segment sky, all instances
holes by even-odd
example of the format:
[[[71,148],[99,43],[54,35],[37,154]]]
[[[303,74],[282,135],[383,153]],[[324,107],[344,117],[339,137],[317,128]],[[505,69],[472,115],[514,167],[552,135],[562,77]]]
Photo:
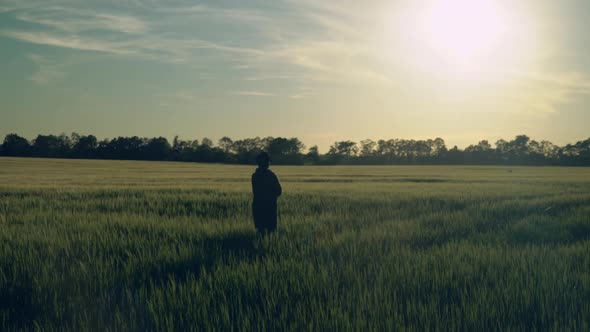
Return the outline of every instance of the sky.
[[[541,1],[535,0],[375,0],[361,1],[343,0],[210,1],[166,0],[0,0],[0,137],[13,132],[31,139],[38,134],[82,133],[104,138],[123,136],[179,136],[183,139],[267,137],[299,137],[307,146],[318,145],[323,152],[337,140],[408,138],[419,139],[443,137],[449,146],[465,147],[482,139],[493,141],[522,134],[563,145],[590,137],[590,2],[586,0]]]

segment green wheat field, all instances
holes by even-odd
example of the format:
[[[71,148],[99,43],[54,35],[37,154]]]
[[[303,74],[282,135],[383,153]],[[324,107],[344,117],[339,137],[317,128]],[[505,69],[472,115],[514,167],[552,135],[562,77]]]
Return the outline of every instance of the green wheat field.
[[[254,232],[251,216],[250,176],[254,167],[186,163],[0,158],[0,330],[78,331],[255,330],[357,330],[419,330],[590,330],[590,168],[514,167],[376,166],[272,167],[282,182],[284,193],[279,202],[279,231],[263,239]]]

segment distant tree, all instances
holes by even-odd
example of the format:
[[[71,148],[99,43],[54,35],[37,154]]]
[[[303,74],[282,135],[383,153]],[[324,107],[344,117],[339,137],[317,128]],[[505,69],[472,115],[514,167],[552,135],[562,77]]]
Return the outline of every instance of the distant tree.
[[[563,148],[561,153],[562,155],[563,163],[571,165],[590,165],[590,138],[584,141],[579,141],[574,144],[568,144]]]
[[[144,154],[142,149],[145,144],[147,139],[142,139],[136,136],[131,137],[118,137],[112,140],[106,144],[102,150],[103,155],[107,155],[107,158],[118,159],[122,159],[139,160],[144,159]]]
[[[576,146],[579,152],[577,164],[580,165],[590,165],[590,138],[583,141],[576,142]]]
[[[476,145],[471,145],[466,148],[464,152],[466,160],[472,163],[479,164],[486,164],[491,162],[494,158],[494,150],[487,140],[482,140]]]
[[[433,156],[439,157],[443,157],[447,154],[448,150],[445,143],[444,139],[440,138],[435,138],[432,142],[432,152]]]
[[[226,136],[224,136],[218,141],[218,145],[221,150],[228,154],[232,151],[233,141],[232,139]]]
[[[495,143],[496,148],[495,151],[497,159],[502,162],[508,162],[509,144],[505,139],[501,139],[497,141]]]
[[[411,162],[413,161],[415,156],[416,156],[416,144],[415,140],[409,140],[401,139],[403,140],[399,140],[395,141],[395,143],[394,148],[397,149],[399,157],[406,162]]]
[[[412,141],[413,145],[412,143],[411,149],[412,151],[411,155],[417,159],[420,160],[424,160],[428,158],[431,154],[432,148],[432,140],[419,140],[415,141]]]
[[[512,163],[519,163],[525,161],[528,154],[528,144],[530,140],[529,136],[523,135],[519,135],[514,138],[516,139],[506,142],[503,153],[505,158]]]
[[[173,142],[172,146],[171,159],[177,161],[191,161],[193,157],[193,153],[196,148],[198,148],[198,141],[195,145],[192,140],[180,140],[178,136],[175,136]]]
[[[287,138],[278,137],[270,140],[266,149],[271,156],[273,163],[278,164],[303,164],[303,157],[301,152],[305,147],[303,143],[296,138],[287,139]]]
[[[464,156],[463,151],[461,151],[456,145],[448,151],[447,155],[447,159],[449,163],[454,164],[463,164],[464,162]]]
[[[20,136],[16,134],[9,134],[6,135],[2,145],[3,155],[8,156],[29,156],[31,147],[27,139]]]
[[[352,157],[357,155],[358,151],[358,148],[356,143],[352,141],[342,141],[338,142],[335,142],[330,148],[328,154],[333,155],[348,157]]]
[[[388,163],[392,163],[396,161],[398,156],[396,146],[396,141],[392,139],[388,140],[380,140],[377,142],[376,153],[380,158],[382,162]]]
[[[376,152],[375,149],[377,145],[377,143],[370,139],[365,139],[360,142],[360,156],[365,157],[369,157],[374,156],[375,152]]]
[[[167,139],[162,137],[155,138],[149,139],[143,148],[143,154],[145,159],[150,160],[167,160],[171,157],[172,148],[169,143]]]
[[[478,143],[478,150],[481,151],[490,151],[493,149],[490,143],[486,140],[483,140]]]
[[[236,159],[238,163],[247,164],[255,164],[255,160],[258,153],[264,149],[262,142],[262,140],[258,137],[254,138],[250,138],[234,141],[232,147],[232,151],[234,151]]]
[[[206,137],[202,139],[201,144],[202,146],[211,148],[212,146],[213,148],[213,141],[210,139]]]
[[[64,133],[61,133],[58,137],[58,142],[60,150],[60,157],[67,157],[71,152],[71,150],[73,146],[72,141],[70,137]]]
[[[73,132],[72,137],[72,145],[73,143],[72,151],[72,155],[79,158],[96,158],[96,151],[98,147],[98,142],[97,138],[93,135],[83,136]]]
[[[549,141],[543,140],[540,144],[541,153],[545,156],[546,159],[552,160],[554,161],[558,159],[560,151],[560,148]]]
[[[526,135],[517,135],[514,140],[510,142],[511,147],[515,150],[521,153],[526,153],[528,149],[527,148],[528,143],[530,142],[530,138]]]
[[[328,164],[352,163],[358,154],[358,148],[356,142],[350,141],[337,141],[330,147],[324,162]]]
[[[39,135],[33,140],[32,149],[33,156],[40,157],[67,157],[70,151],[70,141],[69,137],[64,134],[59,135],[61,136],[49,135]]]
[[[234,141],[227,137],[220,139],[217,148],[209,138],[204,138],[200,145],[198,140],[180,140],[177,135],[171,144],[163,137],[152,138],[128,137],[120,137],[98,141],[94,135],[81,135],[75,132],[68,136],[64,134],[57,135],[39,135],[30,142],[26,139],[15,134],[8,134],[0,146],[0,156],[33,156],[42,157],[77,158],[170,160],[181,161],[254,164],[257,153],[263,150],[270,152],[274,163],[281,164],[435,164],[492,164],[515,165],[557,165],[590,166],[590,138],[560,147],[548,141],[536,141],[525,135],[519,135],[509,141],[502,139],[496,141],[494,149],[486,139],[481,141],[462,150],[455,146],[449,150],[442,138],[419,140],[408,139],[364,140],[358,144],[352,141],[340,141],[333,144],[326,155],[319,154],[317,146],[313,146],[304,154],[305,145],[297,138],[271,137],[259,138],[248,138]]]
[[[274,137],[269,136],[261,139],[260,138],[259,144],[259,148],[262,150],[268,150],[271,144],[274,139]]]
[[[523,135],[517,135],[514,140],[508,141],[501,139],[496,142],[496,154],[499,160],[504,163],[513,164],[529,164],[539,162],[539,159],[545,159],[539,155],[540,153],[534,156],[534,150],[538,149],[538,143],[530,140],[529,136]]]
[[[317,145],[310,147],[306,156],[307,161],[311,163],[312,164],[319,164],[320,162],[320,155],[319,150]]]

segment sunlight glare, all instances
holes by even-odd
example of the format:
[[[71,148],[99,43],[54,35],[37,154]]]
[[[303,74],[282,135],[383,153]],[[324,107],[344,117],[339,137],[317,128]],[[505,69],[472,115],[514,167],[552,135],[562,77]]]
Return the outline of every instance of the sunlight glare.
[[[420,24],[420,31],[425,42],[439,54],[448,57],[451,61],[465,64],[480,57],[493,55],[498,42],[504,32],[505,24],[503,17],[499,9],[491,0],[434,0],[425,11]]]

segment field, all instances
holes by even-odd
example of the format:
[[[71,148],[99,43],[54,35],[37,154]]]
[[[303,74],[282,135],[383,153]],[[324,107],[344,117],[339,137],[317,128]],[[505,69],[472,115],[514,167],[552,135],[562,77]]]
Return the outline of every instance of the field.
[[[114,330],[383,330],[590,330],[590,168],[466,167],[408,166],[398,167],[273,167],[285,190],[280,200],[279,232],[263,239],[255,234],[250,216],[250,177],[253,167],[180,163],[0,158],[0,330]]]

